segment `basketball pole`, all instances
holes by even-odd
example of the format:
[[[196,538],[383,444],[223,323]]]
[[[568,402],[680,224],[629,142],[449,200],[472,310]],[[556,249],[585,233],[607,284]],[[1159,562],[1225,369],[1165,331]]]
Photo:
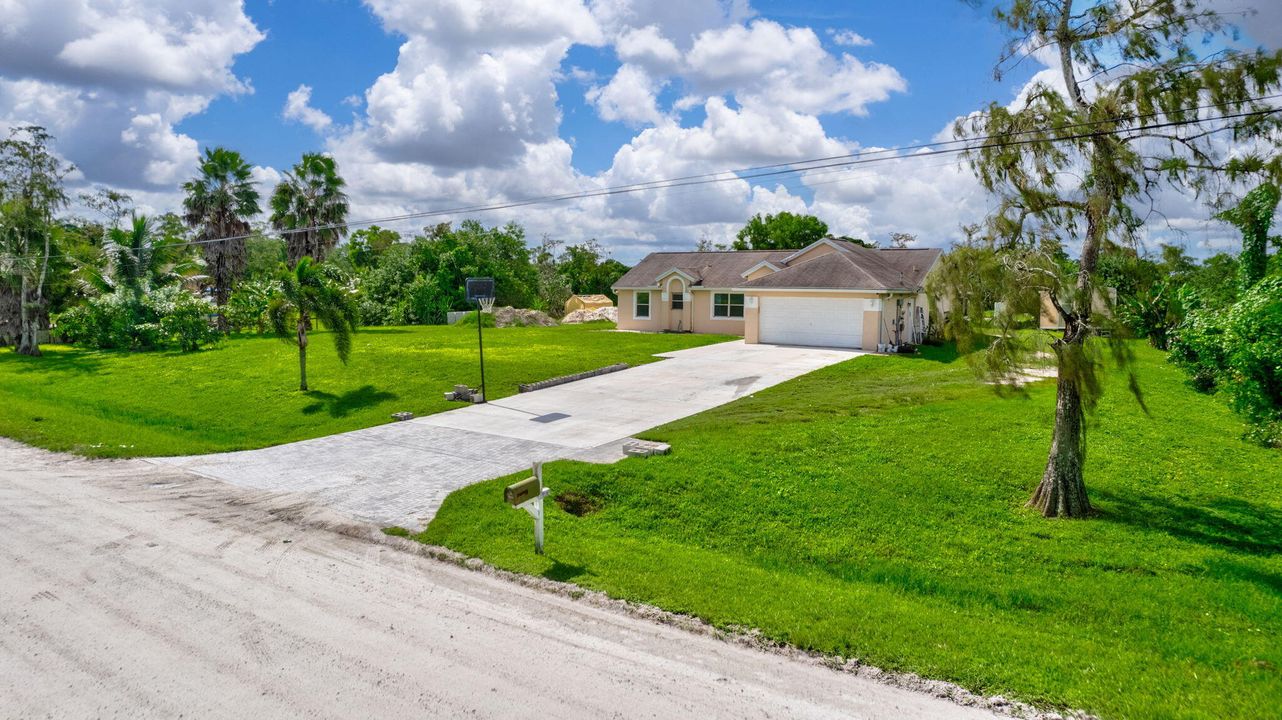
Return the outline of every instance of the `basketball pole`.
[[[482,303],[478,298],[477,306],[478,345],[480,363],[481,383],[481,394],[484,402],[488,402],[488,397],[486,391],[484,361],[483,344],[483,336]]]

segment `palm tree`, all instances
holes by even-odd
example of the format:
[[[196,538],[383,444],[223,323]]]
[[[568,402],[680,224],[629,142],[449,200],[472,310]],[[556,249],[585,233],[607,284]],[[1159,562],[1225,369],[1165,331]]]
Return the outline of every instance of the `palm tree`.
[[[138,298],[158,287],[185,280],[198,268],[186,251],[186,244],[178,237],[157,234],[150,219],[145,216],[135,215],[128,229],[114,227],[107,230],[98,263],[78,263],[82,283],[91,293],[108,294],[124,288]]]
[[[316,153],[307,153],[302,158],[276,187],[271,198],[273,228],[281,231],[286,241],[288,263],[293,267],[302,257],[310,257],[316,262],[322,262],[327,254],[347,234],[346,221],[349,208],[347,197],[343,190],[345,182],[339,174],[334,158]]]
[[[244,272],[247,259],[244,237],[250,230],[248,219],[259,213],[259,194],[251,177],[251,168],[238,152],[221,148],[206,149],[199,176],[184,184],[184,220],[190,228],[197,229],[197,240],[202,245],[207,274],[212,282],[215,303],[218,308],[218,328],[226,333],[228,326],[223,310],[230,296],[234,283]]]
[[[333,336],[339,360],[345,364],[350,354],[353,333],[357,330],[357,308],[350,290],[336,275],[336,271],[316,263],[308,256],[303,256],[291,270],[282,264],[279,276],[280,285],[279,292],[268,307],[268,313],[274,333],[284,341],[296,343],[299,351],[300,391],[307,391],[306,353],[312,318],[319,319]]]

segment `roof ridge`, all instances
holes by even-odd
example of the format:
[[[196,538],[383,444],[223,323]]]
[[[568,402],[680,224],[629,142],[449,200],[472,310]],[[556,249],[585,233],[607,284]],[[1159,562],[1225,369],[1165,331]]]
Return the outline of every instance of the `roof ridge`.
[[[852,248],[839,256],[865,277],[874,282],[878,281],[875,276],[857,262],[854,257],[855,254]]]

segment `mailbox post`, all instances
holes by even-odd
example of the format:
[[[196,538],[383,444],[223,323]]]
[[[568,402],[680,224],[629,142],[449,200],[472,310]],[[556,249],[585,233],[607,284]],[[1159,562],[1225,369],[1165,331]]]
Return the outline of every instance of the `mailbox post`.
[[[544,487],[542,481],[542,462],[535,462],[533,466],[533,476],[506,487],[504,493],[504,501],[515,508],[523,509],[531,515],[534,520],[535,550],[537,554],[543,554],[544,538],[544,500],[551,490]]]

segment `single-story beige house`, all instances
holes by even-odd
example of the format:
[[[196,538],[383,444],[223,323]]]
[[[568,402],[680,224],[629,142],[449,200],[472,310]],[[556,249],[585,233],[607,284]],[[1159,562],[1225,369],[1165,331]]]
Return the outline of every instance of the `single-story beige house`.
[[[1049,293],[1045,291],[1040,291],[1040,305],[1039,328],[1043,330],[1065,330],[1065,324],[1064,319],[1052,302]],[[1117,298],[1117,292],[1115,288],[1104,288],[1108,300],[1097,288],[1092,295],[1092,314],[1100,316],[1112,316],[1112,308],[1116,306]]]
[[[591,310],[614,306],[614,301],[604,294],[585,294],[581,295],[572,295],[565,303],[565,313],[568,314],[577,310]]]
[[[922,342],[929,324],[927,299],[923,291],[926,276],[939,261],[941,249],[875,249],[828,237],[796,251],[660,252],[650,254],[613,285],[619,299],[619,330],[742,334],[747,342],[874,349],[880,346]]]

